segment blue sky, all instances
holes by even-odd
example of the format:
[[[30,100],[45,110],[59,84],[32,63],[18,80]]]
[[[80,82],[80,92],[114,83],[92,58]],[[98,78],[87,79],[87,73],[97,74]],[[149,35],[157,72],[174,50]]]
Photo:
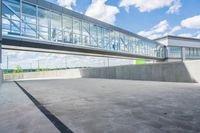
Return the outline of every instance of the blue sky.
[[[122,28],[141,35],[152,39],[164,36],[169,34],[172,35],[191,37],[200,38],[200,0],[47,0],[51,2],[83,14],[93,17]],[[92,66],[94,63],[96,66],[100,65],[104,65],[107,59],[103,58],[96,58],[86,57],[67,55],[61,55],[38,53],[22,52],[3,50],[3,61],[2,68],[7,68],[6,63],[7,55],[9,58],[9,68],[15,68],[18,64],[24,68],[37,67],[37,61],[40,60],[41,66],[53,68],[54,67],[65,66],[65,57],[69,58],[68,59],[68,65],[71,61],[71,66],[81,66],[87,65]],[[122,63],[126,64],[131,62],[129,61],[113,60],[114,64],[118,64]]]
[[[200,0],[47,0],[53,3],[55,3],[70,9],[90,16],[112,24],[138,34],[148,37],[152,39],[166,35],[170,34],[175,35],[191,37],[196,37],[200,38]],[[112,17],[115,17],[115,20],[109,20],[109,18],[103,18],[102,14],[105,15],[105,14],[112,19]],[[154,30],[160,30],[159,32]]]

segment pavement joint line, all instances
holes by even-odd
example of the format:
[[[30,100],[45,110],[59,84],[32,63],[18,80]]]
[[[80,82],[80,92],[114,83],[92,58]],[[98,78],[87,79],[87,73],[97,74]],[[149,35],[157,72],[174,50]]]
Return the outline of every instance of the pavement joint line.
[[[29,93],[16,81],[14,81],[19,88],[23,91],[36,106],[51,122],[61,133],[75,133],[71,130],[64,124],[54,115],[46,108],[35,98]]]

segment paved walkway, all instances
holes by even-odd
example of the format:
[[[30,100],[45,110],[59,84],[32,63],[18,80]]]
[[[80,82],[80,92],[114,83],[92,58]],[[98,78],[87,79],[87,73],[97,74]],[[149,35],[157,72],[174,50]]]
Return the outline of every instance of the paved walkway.
[[[69,79],[57,80],[53,80],[24,81],[20,81],[19,84],[24,88],[44,106],[69,128],[76,133],[166,133],[200,133],[200,84],[171,83],[142,81],[115,80],[101,79]]]
[[[173,83],[161,82],[137,81],[98,79],[54,79],[52,80],[47,80],[19,81],[18,83],[34,98],[47,110],[61,123],[75,133],[200,133],[200,84]],[[58,128],[49,120],[47,116],[39,110],[25,93],[13,82],[5,82],[0,89],[0,133],[59,133]]]
[[[54,126],[36,107],[32,102],[20,89],[14,82],[4,82],[0,88],[0,133],[59,133],[59,132]]]

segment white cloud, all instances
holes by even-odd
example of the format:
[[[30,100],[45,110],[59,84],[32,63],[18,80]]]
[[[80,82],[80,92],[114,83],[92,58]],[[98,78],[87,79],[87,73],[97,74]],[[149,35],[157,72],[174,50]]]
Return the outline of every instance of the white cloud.
[[[72,9],[72,6],[76,6],[76,0],[57,0],[57,2],[59,5],[69,9]]]
[[[200,32],[196,34],[198,35],[195,37],[200,39]]]
[[[142,36],[149,37],[147,38],[153,39],[163,36],[164,32],[168,29],[169,25],[167,20],[164,20],[160,22],[156,25],[151,28],[151,30],[147,31],[140,31],[138,34]]]
[[[194,16],[190,18],[185,19],[181,21],[181,25],[186,28],[196,29],[200,29],[200,15],[196,16]]]
[[[180,0],[174,0],[173,4],[169,9],[167,12],[168,14],[172,14],[180,12],[179,11],[182,6]]]
[[[186,37],[192,37],[194,36],[190,33],[182,33],[184,34],[180,34],[177,36]]]
[[[114,6],[107,5],[104,3],[108,0],[92,0],[92,3],[91,4],[86,11],[85,15],[86,13],[86,15],[100,20],[106,22],[110,24],[114,24],[116,20],[116,14],[120,13],[119,12],[119,9],[118,8]]]
[[[181,26],[175,26],[175,28],[174,26],[168,34],[172,35],[176,33],[177,31],[181,30]]]
[[[149,12],[153,10],[165,7],[169,7],[168,13],[173,13],[178,12],[181,6],[180,4],[181,4],[179,0],[121,0],[120,4],[119,5],[120,7],[124,7],[128,12],[128,10],[130,6],[134,6],[139,9],[140,12]]]
[[[162,21],[158,24],[154,26],[152,30],[158,33],[160,33],[166,31],[168,29],[169,25],[167,20],[164,20]]]

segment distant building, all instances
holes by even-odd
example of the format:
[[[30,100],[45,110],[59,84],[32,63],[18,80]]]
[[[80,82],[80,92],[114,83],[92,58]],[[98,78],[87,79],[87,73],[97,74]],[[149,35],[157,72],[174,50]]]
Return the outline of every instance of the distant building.
[[[154,40],[160,43],[165,45],[167,47],[168,51],[168,58],[173,59],[179,58],[179,60],[182,55],[183,57],[183,59],[198,59],[200,55],[200,39],[194,38],[185,37],[181,37],[169,35],[164,37],[162,37]]]

